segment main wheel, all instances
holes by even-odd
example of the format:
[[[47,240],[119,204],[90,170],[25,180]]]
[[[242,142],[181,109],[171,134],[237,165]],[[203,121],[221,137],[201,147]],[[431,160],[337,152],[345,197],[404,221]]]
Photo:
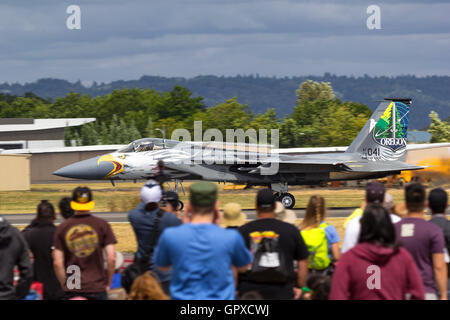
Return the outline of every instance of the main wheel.
[[[184,203],[180,200],[179,201],[179,209],[177,209],[181,211],[184,207]]]
[[[278,196],[278,199],[286,208],[290,209],[294,207],[295,203],[295,198],[292,194],[288,193],[283,193]]]

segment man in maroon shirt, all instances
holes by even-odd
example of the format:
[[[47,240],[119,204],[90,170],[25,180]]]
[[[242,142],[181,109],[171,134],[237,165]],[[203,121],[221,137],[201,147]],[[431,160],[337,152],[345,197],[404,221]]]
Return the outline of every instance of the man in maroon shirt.
[[[443,231],[436,225],[424,219],[425,215],[425,208],[426,192],[424,188],[420,183],[408,185],[405,189],[405,198],[408,211],[407,217],[395,224],[397,238],[413,257],[420,272],[425,288],[427,300],[436,300],[439,292],[441,300],[447,300],[447,266],[444,259],[445,247],[445,243]]]

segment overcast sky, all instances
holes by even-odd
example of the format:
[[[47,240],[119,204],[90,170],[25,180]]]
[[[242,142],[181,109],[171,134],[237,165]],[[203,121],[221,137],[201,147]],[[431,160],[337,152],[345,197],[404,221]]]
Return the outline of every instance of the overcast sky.
[[[244,0],[56,0],[2,0],[0,6],[0,82],[27,82],[46,77],[54,77],[75,81],[79,79],[86,82],[136,79],[144,75],[193,77],[200,74],[229,75],[257,74],[265,76],[321,75],[326,72],[342,75],[450,75],[450,4],[443,1],[376,1],[354,0],[324,1]],[[381,8],[381,30],[368,30],[366,8],[373,3]],[[77,4],[81,9],[81,30],[67,30],[67,6]]]

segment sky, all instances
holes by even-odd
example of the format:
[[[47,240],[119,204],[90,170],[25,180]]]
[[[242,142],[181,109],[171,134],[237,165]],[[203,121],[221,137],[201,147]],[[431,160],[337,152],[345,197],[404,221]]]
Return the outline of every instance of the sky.
[[[190,78],[199,75],[222,75],[227,76],[257,74],[261,76],[288,76],[321,75],[327,72],[339,75],[358,76],[365,75],[450,75],[450,2],[427,0],[417,1],[337,0],[291,1],[279,0],[96,0],[2,0],[0,4],[0,82],[22,83],[50,77],[85,83],[137,79],[144,75],[153,75]],[[81,11],[81,29],[69,30],[65,24],[70,15],[65,11],[72,4],[79,6]],[[366,11],[369,5],[379,5],[380,11],[381,29],[369,30],[366,23],[370,15]]]

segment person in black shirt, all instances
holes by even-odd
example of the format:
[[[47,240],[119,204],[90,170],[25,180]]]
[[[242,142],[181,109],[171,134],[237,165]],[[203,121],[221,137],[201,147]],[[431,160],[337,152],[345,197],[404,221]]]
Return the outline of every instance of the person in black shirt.
[[[448,295],[450,295],[450,231],[450,221],[447,219],[446,212],[448,205],[448,196],[445,190],[441,188],[436,188],[431,190],[428,197],[428,206],[432,213],[432,217],[429,221],[439,226],[443,230],[447,250],[444,257],[447,264],[448,278],[448,282],[447,287]]]
[[[44,300],[56,300],[61,299],[64,293],[56,277],[53,267],[52,251],[53,249],[53,238],[56,228],[53,223],[55,219],[55,213],[53,205],[45,200],[42,200],[37,209],[37,217],[23,230],[23,234],[34,257],[34,262],[33,266],[34,272],[34,281],[43,283],[43,296]]]
[[[23,299],[28,293],[32,282],[33,272],[30,260],[28,246],[22,234],[17,229],[12,226],[0,215],[0,300],[4,300]],[[19,273],[19,279],[15,285],[14,282],[14,267],[17,266]]]
[[[247,292],[251,291],[255,291],[261,294],[264,299],[298,299],[302,293],[300,288],[304,286],[308,271],[307,258],[309,254],[307,247],[304,242],[298,229],[291,224],[275,219],[275,204],[276,200],[273,192],[269,189],[263,189],[258,192],[256,204],[256,208],[258,215],[258,219],[241,226],[238,230],[242,235],[248,248],[252,251],[255,260],[251,269],[239,277],[238,291],[241,296]],[[262,266],[284,265],[279,260],[285,262],[286,280],[276,282],[268,276],[265,281],[260,279],[256,281],[252,275],[255,266],[255,262]],[[255,254],[258,249],[258,244],[262,244],[264,238],[273,239],[268,243],[274,244],[278,249],[277,259],[273,260],[274,254],[267,255],[264,263],[257,262]],[[297,263],[297,272],[294,271],[294,263]]]

